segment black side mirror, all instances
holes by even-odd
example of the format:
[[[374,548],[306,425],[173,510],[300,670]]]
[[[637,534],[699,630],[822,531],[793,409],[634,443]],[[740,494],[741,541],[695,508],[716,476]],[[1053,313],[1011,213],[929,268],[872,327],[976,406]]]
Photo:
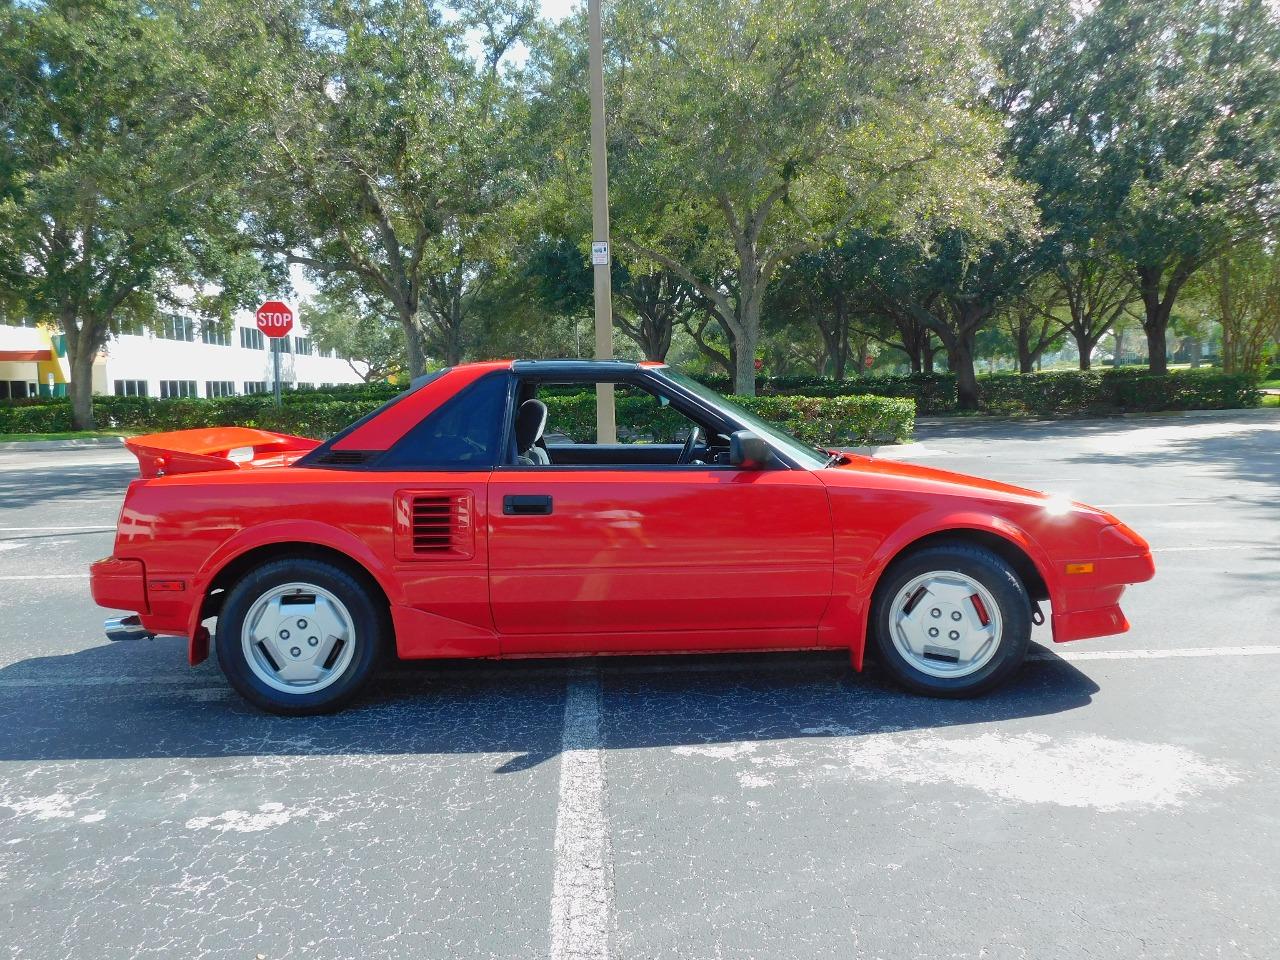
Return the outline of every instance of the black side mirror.
[[[761,469],[767,466],[771,458],[771,449],[758,435],[746,430],[740,430],[730,434],[730,464],[746,469]]]

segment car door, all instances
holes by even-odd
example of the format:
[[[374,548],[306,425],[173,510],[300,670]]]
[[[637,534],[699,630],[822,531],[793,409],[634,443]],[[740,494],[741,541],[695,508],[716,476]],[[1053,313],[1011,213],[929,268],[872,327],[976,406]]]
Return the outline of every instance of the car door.
[[[598,466],[577,464],[498,467],[490,478],[487,506],[491,605],[503,653],[786,647],[816,644],[816,628],[831,594],[833,557],[832,528],[825,486],[810,472],[800,469],[740,469],[725,465],[638,464]]]

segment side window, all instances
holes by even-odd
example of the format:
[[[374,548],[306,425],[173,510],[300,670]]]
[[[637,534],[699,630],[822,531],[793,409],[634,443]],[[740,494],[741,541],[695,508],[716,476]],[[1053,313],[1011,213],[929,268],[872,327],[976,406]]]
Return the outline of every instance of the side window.
[[[687,439],[694,423],[652,394],[632,384],[615,384],[615,412],[618,444],[681,444]],[[545,388],[538,395],[547,403],[549,412],[544,442],[550,448],[561,444],[596,444],[596,427],[595,388],[593,384]]]
[[[500,459],[501,436],[506,414],[509,376],[498,372],[484,377],[451,399],[411,430],[378,460],[378,469],[414,470],[443,467],[484,468],[497,464]]]

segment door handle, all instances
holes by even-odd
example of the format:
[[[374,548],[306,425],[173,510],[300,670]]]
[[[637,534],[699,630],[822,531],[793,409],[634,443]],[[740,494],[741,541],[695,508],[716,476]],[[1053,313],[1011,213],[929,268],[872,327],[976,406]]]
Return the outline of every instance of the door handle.
[[[503,501],[503,515],[516,516],[550,515],[552,511],[553,498],[549,495],[505,495]]]

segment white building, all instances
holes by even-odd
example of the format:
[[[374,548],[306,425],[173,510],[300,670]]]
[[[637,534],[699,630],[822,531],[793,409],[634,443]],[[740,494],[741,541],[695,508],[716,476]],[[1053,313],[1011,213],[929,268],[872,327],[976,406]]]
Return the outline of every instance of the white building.
[[[165,398],[174,397],[214,397],[267,392],[273,389],[273,361],[269,340],[257,329],[252,313],[238,314],[229,329],[177,315],[166,316],[156,331],[138,331],[111,337],[93,365],[93,393]],[[41,395],[64,395],[70,374],[62,335],[48,329],[0,325],[0,399]],[[280,339],[281,381],[283,388],[361,383],[361,376],[345,359],[317,350],[305,328],[296,319],[290,335]]]

